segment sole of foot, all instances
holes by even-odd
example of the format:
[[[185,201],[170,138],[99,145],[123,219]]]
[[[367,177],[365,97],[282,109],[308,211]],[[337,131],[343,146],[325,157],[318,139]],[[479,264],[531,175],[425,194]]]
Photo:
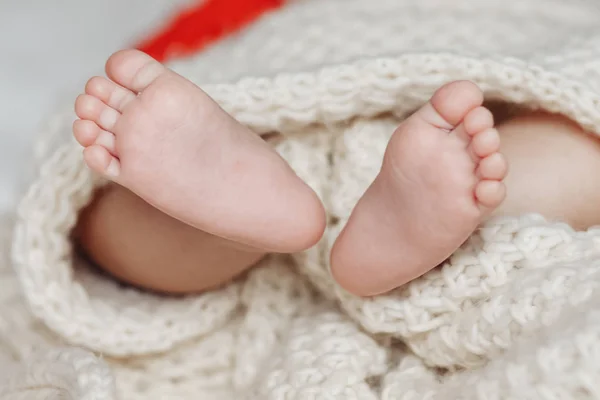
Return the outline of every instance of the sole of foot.
[[[256,134],[240,124],[223,110],[200,88],[145,54],[135,50],[125,50],[112,55],[105,66],[108,78],[94,77],[87,82],[85,93],[76,98],[75,109],[78,117],[73,126],[74,136],[84,148],[84,160],[92,170],[129,189],[161,211],[198,229],[257,249],[274,252],[296,252],[310,247],[320,240],[325,227],[325,215],[322,204],[314,192],[299,178],[282,158]]]
[[[348,291],[361,296],[372,296],[392,290],[427,272],[445,260],[469,237],[478,226],[505,199],[505,187],[503,181],[507,173],[507,162],[500,153],[500,139],[490,111],[482,106],[484,93],[474,84],[467,81],[456,81],[439,88],[429,102],[400,125],[389,142],[380,173],[358,203],[332,249],[331,258],[332,273],[340,285]]]

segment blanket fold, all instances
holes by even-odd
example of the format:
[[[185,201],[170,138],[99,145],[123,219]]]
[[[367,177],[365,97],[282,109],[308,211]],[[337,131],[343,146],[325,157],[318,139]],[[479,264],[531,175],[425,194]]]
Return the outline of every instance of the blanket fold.
[[[356,203],[378,172],[386,145],[396,126],[446,82],[467,78],[481,86],[487,100],[564,114],[593,134],[600,134],[600,3],[593,1],[526,0],[510,3],[498,0],[419,1],[306,0],[294,2],[260,19],[255,25],[194,57],[169,65],[202,87],[227,111],[258,134],[277,132],[283,137],[272,145],[323,200],[330,220],[325,236],[315,248],[290,256],[270,256],[246,276],[217,291],[180,298],[166,298],[125,288],[92,270],[76,253],[70,236],[79,212],[105,182],[85,168],[79,147],[70,136],[72,111],[57,113],[36,147],[38,174],[20,205],[12,243],[13,272],[0,268],[1,284],[20,285],[11,296],[0,293],[0,368],[15,372],[4,383],[0,374],[0,398],[139,399],[193,398],[214,399],[485,399],[600,398],[600,297],[600,229],[579,232],[536,215],[494,219],[481,228],[441,266],[422,277],[387,294],[367,299],[351,296],[336,285],[329,273],[328,253]]]

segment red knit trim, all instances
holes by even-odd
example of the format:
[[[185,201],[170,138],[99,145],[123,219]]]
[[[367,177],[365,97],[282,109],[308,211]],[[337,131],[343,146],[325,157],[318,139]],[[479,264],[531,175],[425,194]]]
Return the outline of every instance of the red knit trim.
[[[268,11],[281,7],[285,1],[282,0],[203,0],[200,5],[187,9],[180,14],[158,34],[136,47],[160,61],[175,58],[189,56],[201,50],[210,44],[224,37],[241,29]]]

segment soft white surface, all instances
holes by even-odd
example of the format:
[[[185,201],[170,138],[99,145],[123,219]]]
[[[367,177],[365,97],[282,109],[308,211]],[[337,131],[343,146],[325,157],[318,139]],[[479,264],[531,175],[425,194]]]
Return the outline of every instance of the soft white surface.
[[[76,95],[90,75],[101,73],[106,58],[113,51],[133,43],[149,28],[165,18],[175,5],[184,3],[190,0],[104,0],[100,1],[82,0],[63,0],[55,2],[46,0],[20,0],[16,1],[0,1],[0,213],[12,207],[18,198],[21,174],[30,156],[31,142],[44,118],[59,104],[64,104],[72,96]]]
[[[565,224],[548,222],[538,216],[495,219],[476,231],[455,255],[426,275],[397,290],[365,299],[352,296],[335,285],[326,256],[359,199],[379,172],[388,141],[400,121],[384,114],[406,115],[425,102],[443,81],[473,78],[499,101],[561,112],[600,137],[600,76],[599,72],[600,14],[598,0],[537,0],[402,0],[302,0],[262,19],[244,33],[184,62],[190,78],[206,80],[240,77],[239,83],[204,86],[217,102],[236,119],[259,133],[280,132],[275,149],[320,197],[329,217],[323,240],[306,252],[269,258],[230,285],[195,296],[169,297],[132,290],[95,272],[71,252],[68,244],[76,216],[99,182],[83,166],[78,148],[64,146],[43,166],[46,173],[35,181],[38,189],[25,199],[12,244],[12,271],[0,264],[0,354],[25,361],[0,392],[0,398],[55,399],[74,393],[85,399],[161,400],[166,399],[236,400],[241,399],[299,400],[498,399],[600,399],[600,228],[578,233]],[[444,225],[434,224],[428,241],[433,251],[444,234]],[[68,343],[97,353],[100,360],[81,350],[55,347]],[[384,236],[390,221],[372,221]],[[272,75],[257,80],[246,73],[250,64],[255,74]],[[356,242],[357,249],[367,249],[368,242]],[[286,77],[273,78],[277,71],[287,71]],[[114,376],[119,392],[112,394]],[[68,129],[68,124],[57,124],[57,129]],[[51,348],[45,355],[33,351]]]

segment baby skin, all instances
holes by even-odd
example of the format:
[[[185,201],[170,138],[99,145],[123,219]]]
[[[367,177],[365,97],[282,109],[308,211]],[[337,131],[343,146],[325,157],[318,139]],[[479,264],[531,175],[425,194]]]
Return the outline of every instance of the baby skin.
[[[84,158],[89,168],[114,182],[101,190],[80,217],[75,233],[82,248],[95,263],[119,280],[146,289],[178,295],[217,288],[256,264],[268,253],[290,253],[305,250],[321,240],[327,218],[318,197],[265,141],[229,116],[201,89],[141,52],[129,50],[116,53],[106,63],[107,78],[93,77],[74,105],[79,118],[73,125],[74,136],[84,148]],[[588,171],[600,169],[600,144],[565,117],[541,113],[516,116],[494,127],[494,116],[483,104],[483,94],[475,84],[457,80],[438,89],[429,102],[399,125],[388,144],[380,172],[357,205],[331,252],[332,276],[347,290],[363,297],[384,293],[422,275],[445,260],[490,216],[536,212],[583,229],[600,223],[600,208],[592,206],[600,200],[600,183]]]

